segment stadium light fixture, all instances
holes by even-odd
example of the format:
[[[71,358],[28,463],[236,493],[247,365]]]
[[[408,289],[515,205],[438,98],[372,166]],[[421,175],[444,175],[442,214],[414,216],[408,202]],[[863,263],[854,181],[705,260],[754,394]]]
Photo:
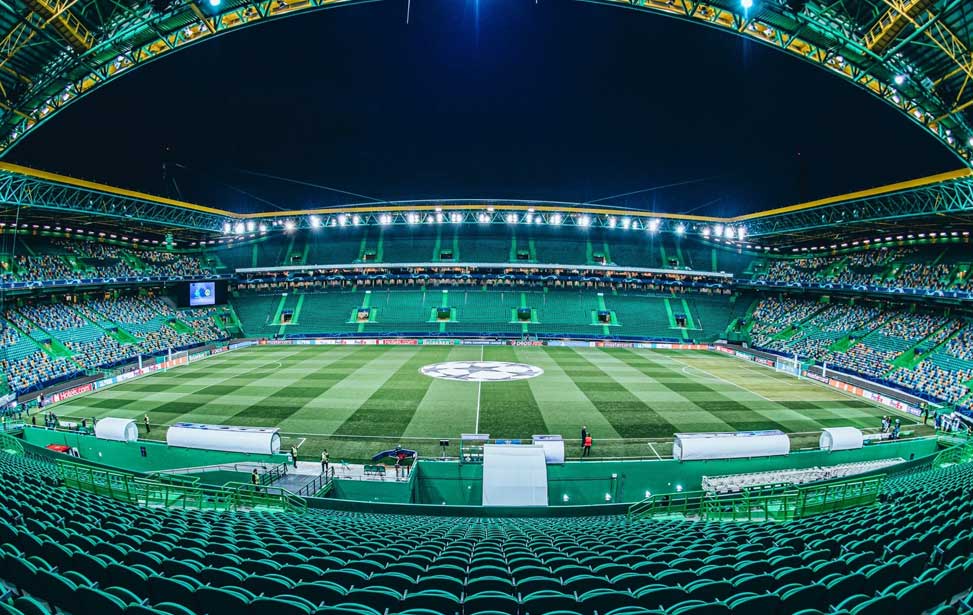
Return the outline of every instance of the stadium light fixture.
[[[508,213],[505,218],[508,224],[512,224],[516,223],[516,214],[512,213]]]
[[[557,226],[561,225],[562,221],[562,215],[558,213],[555,213],[550,219],[550,223],[553,225]]]
[[[615,228],[617,223],[617,221],[614,217],[610,216],[609,216],[607,220],[607,224],[609,228]]]
[[[231,223],[227,222],[224,222],[222,229],[224,234],[230,234],[232,231],[232,227]],[[68,232],[72,231],[68,228]]]
[[[633,221],[629,218],[623,218],[622,221],[622,225],[623,229],[627,229],[631,228],[632,222]]]
[[[753,6],[753,0],[741,0],[741,5],[743,9],[748,10],[752,8]]]
[[[284,225],[285,231],[290,232],[294,230],[295,230],[296,226],[295,222],[289,219],[284,222]]]
[[[610,493],[606,493],[605,496],[605,500],[606,502],[610,502],[612,498]]]
[[[724,228],[722,224],[716,224],[713,231],[716,237],[718,238],[723,236],[723,234]]]
[[[255,230],[256,226],[254,222],[249,220],[246,224],[246,229],[248,232],[252,232]]]
[[[569,501],[569,497],[568,494],[563,494],[562,499],[563,502],[567,502]]]
[[[484,224],[489,223],[490,219],[490,216],[486,213],[480,213],[478,216],[478,221],[479,223]]]
[[[437,212],[435,218],[435,219],[437,223],[441,223],[444,221],[444,217],[442,213],[441,212]]]
[[[683,489],[682,485],[681,484],[677,484],[676,486],[676,490],[677,492],[681,492]]]
[[[676,226],[676,227],[675,231],[677,235],[684,235],[686,230],[685,224],[681,223]]]
[[[727,226],[724,230],[724,238],[730,240],[728,239],[733,239],[735,232],[733,228],[729,226]]]
[[[407,215],[407,220],[410,225],[413,225],[417,223],[419,219],[418,215],[414,212],[412,212]]]
[[[313,215],[309,217],[310,223],[311,228],[320,228],[322,224],[321,217],[317,215]]]
[[[658,231],[661,225],[661,220],[657,219],[653,219],[649,221],[648,230],[653,233]]]
[[[584,227],[586,228],[590,226],[591,222],[590,216],[586,215],[582,215],[578,220],[578,222],[579,226]]]
[[[238,222],[234,227],[234,232],[239,235],[239,234],[243,234],[245,231],[245,227],[244,223],[240,222]]]
[[[711,233],[710,227],[706,226],[708,227],[703,227],[702,232],[703,237],[705,238],[709,238]]]
[[[454,223],[461,223],[463,219],[463,214],[459,212],[455,212],[451,214],[451,221]]]
[[[747,234],[746,228],[741,226],[737,228],[737,235],[738,241],[742,241],[746,238]]]
[[[355,214],[352,219],[352,223],[356,226],[361,224],[362,220],[360,215],[356,214]]]
[[[268,229],[267,228],[266,224],[262,223],[261,223],[258,228],[261,233],[266,233]]]
[[[379,217],[379,221],[381,225],[385,226],[390,224],[392,221],[392,217],[389,213],[384,213]]]
[[[894,77],[894,83],[898,86],[899,86],[903,85],[906,79],[905,75],[901,74],[899,74]]]
[[[338,219],[338,223],[340,226],[344,226],[347,224],[348,220],[348,215],[346,214],[341,214]]]
[[[215,8],[219,7],[221,5],[222,1],[223,0],[207,0],[210,7]]]
[[[969,144],[972,148],[973,146],[973,137],[971,137],[968,141]]]

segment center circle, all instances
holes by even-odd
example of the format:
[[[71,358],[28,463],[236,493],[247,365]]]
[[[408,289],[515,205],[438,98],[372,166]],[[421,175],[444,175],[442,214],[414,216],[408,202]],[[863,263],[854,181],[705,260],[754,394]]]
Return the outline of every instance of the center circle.
[[[501,382],[527,379],[536,377],[544,373],[543,369],[529,364],[497,361],[455,361],[427,365],[418,370],[424,375],[434,378],[459,381],[476,382]]]

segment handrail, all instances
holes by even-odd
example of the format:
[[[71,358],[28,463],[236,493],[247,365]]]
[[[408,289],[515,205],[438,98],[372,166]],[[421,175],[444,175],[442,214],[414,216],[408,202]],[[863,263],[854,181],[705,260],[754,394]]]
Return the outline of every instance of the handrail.
[[[700,519],[723,521],[785,521],[838,510],[871,504],[877,501],[886,477],[882,474],[868,478],[814,483],[798,486],[777,487],[772,489],[746,490],[730,494],[718,494],[713,492],[695,491],[655,494],[631,506],[627,517],[631,520],[676,514],[686,516],[697,515]]]
[[[310,482],[302,486],[296,493],[298,496],[313,497],[326,494],[334,487],[333,477],[324,472],[316,477]]]
[[[10,435],[4,432],[0,431],[0,449],[11,454],[20,455],[25,455],[25,450],[19,438]]]
[[[220,486],[198,484],[198,479],[171,476],[161,479],[156,475],[141,476],[131,473],[95,468],[63,459],[58,459],[57,463],[64,485],[70,487],[139,505],[151,506],[229,510],[261,508],[274,508],[289,512],[304,513],[308,509],[306,500],[282,488],[233,482]]]

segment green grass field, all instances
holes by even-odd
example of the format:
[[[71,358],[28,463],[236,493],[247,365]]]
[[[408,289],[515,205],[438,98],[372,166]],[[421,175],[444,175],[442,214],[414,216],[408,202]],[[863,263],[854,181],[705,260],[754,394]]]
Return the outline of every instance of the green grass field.
[[[235,351],[163,373],[155,374],[59,404],[56,411],[60,417],[138,417],[147,413],[155,426],[149,437],[163,439],[164,426],[178,421],[280,427],[284,446],[299,445],[301,457],[314,460],[326,446],[334,460],[360,460],[399,443],[426,456],[438,456],[440,439],[450,439],[449,454],[456,455],[459,433],[488,433],[494,438],[529,438],[533,434],[562,434],[569,440],[568,457],[580,454],[579,431],[586,424],[594,439],[593,456],[653,457],[670,455],[673,432],[779,429],[794,434],[794,448],[816,445],[819,429],[834,426],[877,427],[881,415],[889,411],[814,383],[712,352],[660,351],[618,349],[445,346],[261,346]],[[509,382],[474,383],[434,379],[418,373],[421,366],[444,361],[481,360],[523,362],[543,368],[544,374],[533,379]],[[904,425],[915,422],[902,414]]]

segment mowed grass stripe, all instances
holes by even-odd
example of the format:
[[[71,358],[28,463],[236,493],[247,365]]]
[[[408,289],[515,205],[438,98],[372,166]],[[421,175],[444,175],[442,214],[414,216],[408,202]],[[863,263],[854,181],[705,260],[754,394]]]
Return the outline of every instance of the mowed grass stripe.
[[[778,382],[770,374],[779,375],[775,372],[723,357],[699,353],[690,353],[675,361],[685,366],[703,382],[715,382],[714,386],[725,385],[728,392],[735,392],[744,389],[760,396],[761,400],[753,402],[753,409],[755,413],[785,425],[792,432],[815,431],[825,426],[834,426],[867,424],[867,418],[860,415],[860,409],[842,409],[837,413],[829,415],[826,421],[818,421],[813,412],[791,408],[796,399],[813,400],[841,394],[789,375],[790,382]],[[832,404],[844,401],[839,399]]]
[[[692,377],[677,369],[666,366],[662,358],[652,357],[647,353],[625,349],[617,356],[637,370],[668,368],[672,375],[659,380],[660,385],[683,396],[700,408],[716,416],[735,430],[744,431],[766,429],[779,429],[783,431],[801,431],[785,424],[776,421],[755,409],[757,405],[770,403],[760,399],[751,393],[746,403],[733,399],[719,390],[703,383],[701,378]]]
[[[732,427],[717,416],[705,410],[681,394],[668,389],[659,380],[682,377],[674,374],[670,368],[659,369],[649,368],[642,370],[637,369],[618,356],[624,350],[614,349],[602,349],[597,360],[614,379],[624,386],[671,424],[676,432],[733,431]],[[672,434],[661,434],[666,437]]]
[[[296,377],[287,378],[280,376],[274,378],[275,390],[265,396],[260,397],[245,405],[227,420],[231,424],[270,427],[278,427],[300,410],[309,402],[375,358],[374,354],[349,351],[349,354],[337,355],[325,355],[323,363],[318,357],[312,364],[313,368]]]
[[[529,438],[535,434],[545,434],[550,432],[527,381],[521,380],[508,382],[482,382],[481,389],[479,433],[489,433],[493,438]],[[516,362],[518,358],[511,347],[485,347],[484,352],[484,359],[490,361],[501,361]]]
[[[256,399],[264,398],[279,394],[282,387],[295,380],[312,365],[319,364],[323,358],[319,354],[303,352],[283,360],[271,361],[266,364],[267,371],[259,373],[251,371],[251,375],[246,381],[205,387],[206,393],[197,400],[191,398],[190,402],[177,401],[161,405],[149,416],[154,423],[168,424],[189,418],[195,422],[225,423],[249,426],[272,426],[268,423],[235,420],[237,413]],[[195,407],[184,409],[187,405],[192,406],[195,400]],[[214,394],[219,386],[220,394]],[[336,358],[341,355],[331,355]]]
[[[94,395],[82,397],[59,406],[63,408],[60,413],[65,416],[86,416],[93,413],[97,417],[108,415],[124,418],[132,417],[151,412],[153,422],[164,422],[167,415],[176,416],[194,411],[207,402],[226,394],[228,386],[235,390],[254,378],[270,374],[277,364],[259,360],[256,366],[243,372],[235,371],[216,381],[220,384],[201,386],[189,384],[170,387],[166,390],[147,394],[132,394],[127,391],[134,383],[121,384]],[[313,349],[304,348],[289,351],[283,359],[289,359],[302,353],[313,357]],[[163,374],[148,376],[152,379]]]
[[[425,364],[443,361],[448,353],[448,347],[439,347],[422,351],[418,351],[407,361],[338,428],[336,434],[373,435],[397,436],[403,434],[430,386],[432,379],[422,376],[418,370]]]
[[[430,437],[454,439],[460,433],[474,430],[478,383],[435,379],[417,374],[418,378],[427,378],[431,381],[425,395],[403,433],[406,437]],[[473,346],[454,346],[449,351],[444,361],[478,361],[481,354],[481,349]]]
[[[543,375],[527,381],[545,423],[552,433],[561,434],[567,439],[580,438],[580,428],[584,425],[602,438],[616,438],[621,437],[608,420],[579,389],[574,381],[551,356],[550,351],[546,348],[516,348],[515,353],[519,362],[535,365],[545,370]]]
[[[417,348],[382,346],[358,348],[355,353],[361,353],[371,359],[359,368],[331,386],[309,401],[280,426],[283,431],[304,434],[333,434],[375,393],[383,388],[391,376],[397,372],[402,366],[421,351]]]
[[[577,349],[550,349],[551,356],[558,364],[574,381],[577,387],[599,411],[612,426],[616,433],[625,438],[652,438],[672,434],[675,427],[626,388],[614,380],[591,359],[597,356],[590,352]],[[592,431],[593,439],[606,436]]]

